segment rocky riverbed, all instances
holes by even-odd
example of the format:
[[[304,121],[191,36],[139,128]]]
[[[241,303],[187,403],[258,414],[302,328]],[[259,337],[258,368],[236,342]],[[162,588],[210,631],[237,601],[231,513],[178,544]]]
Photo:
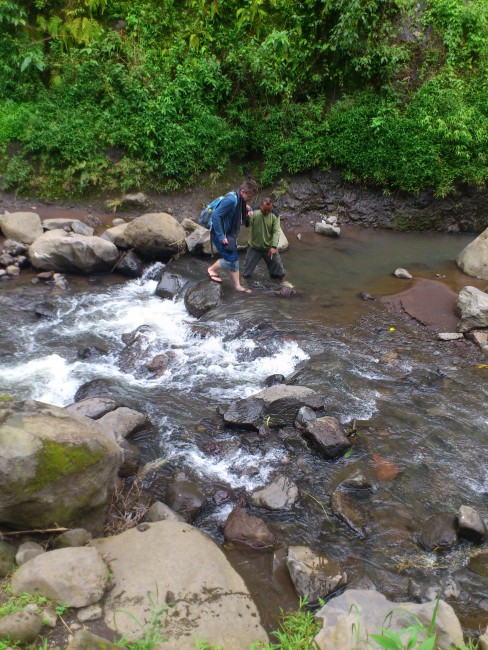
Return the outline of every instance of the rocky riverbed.
[[[413,266],[413,281],[393,277],[393,259],[378,293],[378,280],[368,278],[370,260],[359,269],[361,280],[352,283],[356,302],[344,301],[356,258],[374,244],[352,231],[333,241],[312,235],[315,221],[331,211],[321,189],[322,202],[316,215],[293,208],[282,224],[293,245],[285,260],[299,289],[289,300],[276,300],[275,288],[262,272],[253,281],[254,296],[244,298],[204,281],[205,258],[182,256],[167,266],[150,263],[136,281],[118,276],[65,276],[66,283],[52,284],[52,277],[33,286],[34,273],[28,270],[2,285],[3,318],[2,355],[6,381],[4,409],[7,439],[14,426],[24,441],[48,434],[41,456],[24,454],[33,467],[55,457],[68,486],[74,484],[49,434],[53,417],[66,427],[72,417],[87,430],[96,429],[89,453],[72,455],[71,467],[76,473],[86,458],[95,478],[101,452],[99,430],[125,460],[117,467],[128,519],[138,526],[111,541],[90,542],[90,550],[99,549],[109,569],[99,566],[94,588],[71,608],[67,626],[87,625],[105,635],[127,630],[128,621],[113,624],[113,611],[132,607],[120,600],[134,563],[140,569],[153,535],[169,542],[166,559],[181,550],[181,565],[190,567],[188,584],[165,583],[164,557],[156,581],[160,606],[175,601],[185,610],[185,626],[174,628],[179,650],[182,634],[193,648],[193,631],[234,648],[233,629],[208,626],[212,610],[200,630],[187,606],[193,597],[202,609],[202,593],[245,594],[251,618],[239,635],[243,649],[275,627],[279,605],[292,610],[298,594],[326,597],[347,587],[374,588],[393,601],[430,601],[440,592],[461,619],[464,630],[474,634],[486,619],[485,531],[484,408],[486,387],[483,378],[485,357],[481,346],[463,336],[458,340],[438,340],[439,325],[455,331],[458,317],[452,318],[458,290],[467,284],[483,285],[440,263]],[[83,561],[75,552],[64,570],[54,536],[30,535],[29,544],[41,542],[37,557],[23,549],[16,562],[24,566],[16,590],[54,573],[49,561],[65,576]],[[61,208],[1,197],[5,207],[34,210],[44,219],[74,217],[101,232],[115,217],[94,206]],[[90,511],[98,514],[87,527],[99,535],[103,489],[94,494],[87,479],[83,504],[67,517],[66,502],[56,515],[30,520],[33,527],[46,527],[50,521],[78,527]],[[188,558],[199,557],[202,568],[213,552],[218,562],[198,590]],[[44,492],[39,504],[50,502],[46,473],[28,479],[22,490]],[[28,520],[16,521],[13,493],[2,504],[4,525],[26,527]],[[93,624],[78,619],[78,611],[102,604]],[[7,562],[20,553],[20,538],[7,536]],[[148,600],[132,615],[149,623],[152,609]],[[233,587],[208,581],[225,570]],[[392,312],[377,298],[393,289]],[[138,209],[119,213],[129,219],[149,210],[141,204]],[[188,297],[188,287],[197,290],[199,314]],[[459,640],[459,622],[446,633],[446,639]],[[191,215],[205,201],[203,193],[192,199]],[[315,565],[331,569],[314,584]],[[176,208],[160,200],[156,207],[178,216]],[[69,597],[51,584],[50,591],[62,603]],[[169,274],[179,279],[172,289],[160,282]],[[43,632],[54,643],[62,626]],[[137,483],[142,491],[134,503],[128,495]],[[234,575],[229,562],[246,578],[245,588]],[[149,553],[149,575],[155,575],[154,552]],[[336,269],[333,282],[324,282],[331,266]],[[182,538],[191,536],[198,546],[185,546]],[[197,529],[213,537],[211,548]],[[419,261],[421,239],[412,245]],[[54,492],[68,500],[68,488]],[[284,214],[292,199],[283,199]],[[67,436],[70,450],[76,440]],[[36,579],[30,573],[40,565]]]

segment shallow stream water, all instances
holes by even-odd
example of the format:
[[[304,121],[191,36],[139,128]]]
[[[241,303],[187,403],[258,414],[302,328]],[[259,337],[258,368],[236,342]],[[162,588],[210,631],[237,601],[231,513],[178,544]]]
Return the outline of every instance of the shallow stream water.
[[[440,343],[433,332],[389,310],[379,301],[361,301],[359,291],[378,296],[402,292],[411,282],[392,277],[394,268],[405,267],[415,276],[439,280],[456,291],[466,284],[483,285],[458,271],[452,261],[474,235],[415,234],[345,229],[341,238],[333,240],[309,234],[295,240],[283,257],[289,279],[298,289],[295,297],[279,298],[263,267],[250,282],[252,296],[234,294],[225,279],[223,303],[199,321],[188,315],[182,299],[164,300],[154,296],[161,264],[154,264],[140,281],[111,277],[69,277],[69,290],[59,293],[46,285],[32,285],[28,276],[0,285],[2,393],[64,406],[70,404],[81,385],[96,379],[123,404],[147,414],[157,433],[138,438],[146,462],[165,478],[182,471],[205,484],[218,485],[225,496],[192,522],[222,543],[223,525],[233,505],[278,474],[286,474],[298,484],[301,499],[291,510],[272,513],[248,507],[274,527],[283,548],[290,544],[306,544],[340,562],[351,580],[370,581],[389,598],[400,600],[435,597],[439,591],[453,606],[468,634],[488,623],[488,575],[473,571],[471,557],[480,550],[467,543],[444,555],[423,552],[415,538],[426,518],[440,512],[456,513],[461,504],[473,506],[488,521],[488,451],[487,374],[480,351],[472,343]],[[266,440],[253,433],[237,433],[222,427],[215,409],[263,389],[266,377],[278,373],[324,394],[327,413],[348,427],[355,420],[358,435],[350,457],[328,462],[307,446],[292,428],[273,432]],[[270,629],[275,627],[278,607],[295,608],[297,600],[279,554],[252,555],[227,549],[230,560],[245,577]],[[362,540],[330,513],[329,500],[334,487],[357,466],[372,477],[374,488],[364,500],[370,523],[369,535]],[[172,269],[194,282],[204,278],[208,262],[186,256],[172,263]],[[109,354],[88,362],[78,359],[77,350],[92,345],[105,349]],[[148,375],[146,365],[159,353],[167,359],[164,373],[157,378]],[[33,308],[45,300],[54,305],[55,319],[38,319]],[[139,329],[137,354],[130,356],[121,336]],[[385,465],[399,469],[395,479],[384,474]],[[394,350],[398,358],[388,364],[383,356]]]

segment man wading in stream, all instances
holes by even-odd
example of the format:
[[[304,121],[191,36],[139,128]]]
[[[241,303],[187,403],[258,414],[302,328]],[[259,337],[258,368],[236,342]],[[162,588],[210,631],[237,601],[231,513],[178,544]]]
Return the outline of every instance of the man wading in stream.
[[[251,276],[261,258],[265,261],[270,277],[279,279],[282,288],[293,289],[293,285],[285,280],[285,271],[283,267],[278,249],[278,245],[280,237],[280,221],[278,213],[273,210],[273,205],[271,197],[265,197],[260,205],[260,209],[256,210],[250,214],[249,222],[250,228],[250,234],[244,268],[243,277],[247,278]]]
[[[240,292],[251,293],[251,290],[241,286],[239,275],[239,260],[237,246],[237,239],[241,224],[247,221],[247,203],[253,200],[257,192],[257,183],[253,180],[245,180],[237,191],[229,192],[221,201],[212,214],[211,240],[221,257],[207,269],[210,280],[219,283],[223,283],[219,273],[220,269],[228,269],[234,289]]]

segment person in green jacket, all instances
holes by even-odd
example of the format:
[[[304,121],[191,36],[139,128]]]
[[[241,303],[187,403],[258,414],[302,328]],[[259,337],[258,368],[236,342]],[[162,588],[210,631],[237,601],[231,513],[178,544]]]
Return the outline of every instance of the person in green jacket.
[[[279,217],[273,210],[273,203],[271,197],[265,197],[260,205],[260,209],[253,211],[249,217],[250,234],[244,266],[243,277],[250,277],[260,260],[264,259],[268,269],[270,277],[279,279],[283,287],[293,288],[292,285],[285,280],[285,271],[283,267],[278,249],[278,244],[280,236],[280,221]]]

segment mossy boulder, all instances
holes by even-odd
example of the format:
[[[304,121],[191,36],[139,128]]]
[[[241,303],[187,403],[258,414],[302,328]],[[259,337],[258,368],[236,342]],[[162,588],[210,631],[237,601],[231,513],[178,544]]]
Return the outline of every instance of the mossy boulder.
[[[56,523],[61,526],[83,525],[94,531],[99,531],[104,519],[105,507],[112,493],[122,456],[121,448],[105,436],[98,424],[87,418],[70,414],[65,409],[33,401],[11,401],[6,403],[0,403],[0,522],[22,529],[49,527]]]

